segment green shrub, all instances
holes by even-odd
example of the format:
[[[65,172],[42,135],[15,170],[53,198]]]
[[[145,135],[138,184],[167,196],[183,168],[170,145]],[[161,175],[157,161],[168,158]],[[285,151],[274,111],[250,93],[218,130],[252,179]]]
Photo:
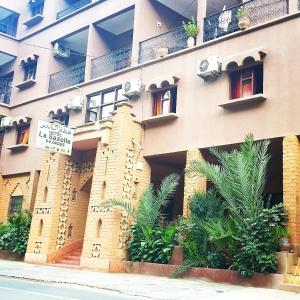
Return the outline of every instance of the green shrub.
[[[199,29],[195,20],[193,16],[190,21],[185,22],[183,21],[182,23],[188,37],[196,37],[199,31]]]
[[[17,214],[12,215],[8,220],[7,225],[0,225],[0,249],[5,250],[9,250],[17,253],[23,256],[26,252],[29,234],[31,222],[32,217],[30,212],[24,211]]]
[[[131,227],[131,232],[132,236],[128,242],[128,249],[130,260],[138,262],[146,262],[166,264],[170,262],[172,255],[172,250],[175,244],[176,229],[176,225],[170,225],[166,227],[155,227],[151,225],[144,226],[140,226],[136,224]]]

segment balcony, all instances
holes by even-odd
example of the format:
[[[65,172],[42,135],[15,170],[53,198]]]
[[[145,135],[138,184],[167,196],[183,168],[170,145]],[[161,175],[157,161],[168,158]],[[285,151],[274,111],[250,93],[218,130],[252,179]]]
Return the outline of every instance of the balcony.
[[[25,24],[28,28],[29,27],[33,26],[40,22],[43,18],[44,2],[42,1],[43,2],[39,2],[36,4],[31,4],[30,8],[31,12],[31,18],[28,20],[24,22],[24,26]]]
[[[49,84],[49,93],[69,87],[84,82],[85,74],[85,62],[81,62],[81,63],[74,65],[54,74],[50,75]]]
[[[251,26],[266,22],[278,17],[282,16],[288,13],[288,0],[252,0],[247,2],[230,8],[209,16],[204,19],[204,42],[209,41],[229,34],[240,30],[238,24],[238,18],[236,17],[238,9],[242,6],[249,12],[249,16],[251,21]]]
[[[78,1],[64,10],[58,13],[56,19],[59,19],[66,16],[83,7],[91,3],[93,1],[91,0],[81,0],[79,1]]]
[[[92,68],[91,75],[92,79],[112,73],[126,68],[131,66],[131,58],[132,48],[129,44],[128,46],[115,50],[107,54],[97,58],[93,59],[92,58],[92,62],[91,66]]]
[[[160,49],[164,49],[169,54],[174,53],[183,49],[187,48],[187,36],[184,29],[181,25],[180,27],[174,29],[170,31],[144,41],[140,43],[139,63],[142,63],[153,60],[157,58],[161,57]]]

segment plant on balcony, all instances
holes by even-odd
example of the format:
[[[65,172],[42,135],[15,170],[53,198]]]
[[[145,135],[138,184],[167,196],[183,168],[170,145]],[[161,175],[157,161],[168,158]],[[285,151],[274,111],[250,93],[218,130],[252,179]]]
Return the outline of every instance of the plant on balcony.
[[[238,24],[240,29],[242,30],[246,29],[250,27],[251,21],[249,15],[249,11],[245,6],[241,6],[238,10],[236,16],[237,17],[239,21]]]
[[[187,43],[188,45],[188,47],[193,47],[195,44],[195,39],[199,31],[198,25],[197,24],[193,16],[192,15],[191,20],[190,20],[186,22],[182,22],[184,30],[185,30],[188,37]]]
[[[172,196],[175,192],[179,182],[179,176],[175,174],[171,174],[164,179],[161,184],[159,189],[155,191],[152,184],[150,184],[140,199],[137,208],[133,207],[131,202],[114,199],[102,203],[101,206],[106,208],[113,207],[119,207],[128,213],[134,220],[133,226],[131,226],[130,233],[131,236],[128,241],[127,245],[128,247],[129,257],[132,261],[143,262],[161,263],[166,264],[170,261],[173,248],[176,243],[176,236],[177,230],[174,224],[163,226],[163,217],[161,213],[161,207],[166,206]]]

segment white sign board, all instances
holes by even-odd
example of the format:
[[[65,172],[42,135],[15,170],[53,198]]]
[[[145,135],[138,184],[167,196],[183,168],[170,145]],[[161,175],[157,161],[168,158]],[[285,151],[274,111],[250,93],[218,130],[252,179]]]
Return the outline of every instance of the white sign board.
[[[74,129],[61,125],[57,123],[50,123],[43,121],[38,120],[38,128],[36,142],[36,147],[45,150],[49,151],[63,154],[67,155],[71,155],[72,149],[73,137]]]

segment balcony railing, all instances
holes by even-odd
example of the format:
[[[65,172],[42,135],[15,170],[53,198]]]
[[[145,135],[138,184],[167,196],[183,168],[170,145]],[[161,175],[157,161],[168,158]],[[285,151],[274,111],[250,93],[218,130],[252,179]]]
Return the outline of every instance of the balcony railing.
[[[168,54],[176,52],[181,50],[187,48],[187,36],[184,28],[181,26],[179,27],[167,32],[154,37],[140,43],[140,48],[139,63],[143,63],[160,57],[159,49],[163,48],[167,48]]]
[[[131,46],[127,46],[113,51],[103,56],[93,59],[92,58],[91,71],[91,77],[94,78],[102,76],[130,67],[131,63],[131,58],[132,48]]]
[[[57,14],[57,19],[59,19],[69,14],[70,14],[75,11],[92,2],[92,0],[82,0],[78,1],[64,10],[58,13]]]
[[[185,31],[183,27],[181,26],[170,31],[149,39],[144,41],[140,43],[139,56],[139,63],[143,63],[160,57],[159,50],[161,48],[168,48],[168,53],[174,53],[183,49],[187,48],[187,36]]]
[[[42,15],[43,15],[44,6],[44,2],[37,4],[33,6],[31,6],[31,13],[32,17],[33,17],[39,14]]]
[[[0,103],[2,103],[9,104],[10,103],[12,87],[12,78],[0,78]]]
[[[70,67],[69,67],[59,72],[50,75],[49,84],[49,93],[69,87],[80,83],[84,82],[85,76],[85,62],[83,62]]]
[[[8,24],[0,22],[0,32],[14,37],[16,36],[17,28],[17,26],[15,26]]]
[[[235,6],[231,8],[207,17],[204,20],[204,41],[208,41],[235,32],[239,30],[237,14],[238,9],[242,6],[249,12],[249,17],[251,21],[251,26],[271,20],[277,17],[279,17],[288,13],[288,0],[252,0],[245,3]]]

